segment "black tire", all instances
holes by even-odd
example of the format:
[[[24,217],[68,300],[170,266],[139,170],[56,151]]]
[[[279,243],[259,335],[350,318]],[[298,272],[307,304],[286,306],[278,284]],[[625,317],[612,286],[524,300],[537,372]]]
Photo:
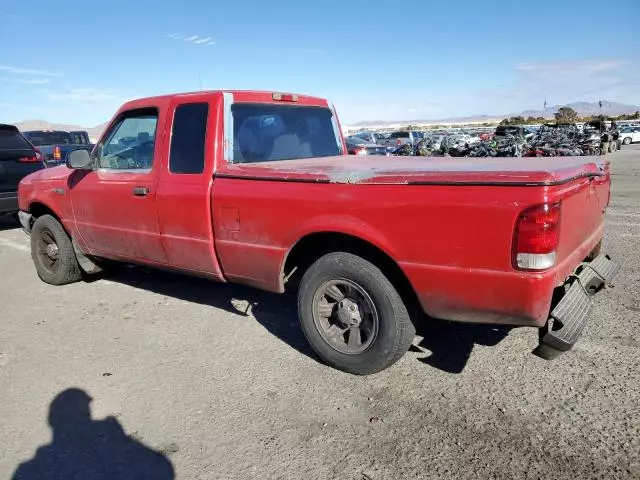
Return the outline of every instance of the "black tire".
[[[316,261],[304,274],[298,292],[298,310],[302,331],[313,349],[322,360],[332,367],[352,374],[363,375],[376,373],[392,365],[406,353],[415,336],[415,329],[401,297],[392,284],[378,267],[358,256],[342,252],[333,252],[325,255]],[[356,353],[344,353],[338,350],[322,336],[328,333],[321,333],[322,327],[316,323],[319,314],[317,308],[318,296],[326,284],[334,281],[352,284],[364,293],[375,313],[376,327],[368,340],[369,344],[363,351]],[[351,334],[345,330],[348,341],[350,345]],[[334,313],[342,303],[334,304]],[[332,313],[330,318],[338,317]],[[326,298],[323,294],[322,298],[326,303]],[[364,310],[359,306],[360,313]],[[358,341],[362,340],[358,334]]]
[[[31,233],[31,254],[38,276],[46,283],[53,285],[64,285],[82,280],[82,276],[70,238],[59,221],[50,215],[43,215],[35,220]]]
[[[609,143],[609,153],[614,153],[616,150],[617,145],[616,145],[615,141],[613,141]]]
[[[622,142],[624,145],[628,145],[632,143],[631,141],[631,137],[625,137]]]

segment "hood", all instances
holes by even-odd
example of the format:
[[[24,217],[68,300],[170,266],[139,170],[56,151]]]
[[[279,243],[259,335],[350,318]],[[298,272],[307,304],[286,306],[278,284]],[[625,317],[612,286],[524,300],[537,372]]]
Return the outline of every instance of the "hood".
[[[67,178],[73,170],[69,169],[65,164],[40,170],[39,170],[29,175],[22,180],[22,182],[27,183],[37,182],[41,181],[45,181],[66,180]]]
[[[597,157],[544,157],[540,158],[518,157],[491,157],[487,158],[449,157],[342,156],[321,158],[231,165],[216,173],[217,177],[240,178],[321,183],[379,184],[432,184],[551,185],[564,183],[576,178],[606,175],[603,160]]]

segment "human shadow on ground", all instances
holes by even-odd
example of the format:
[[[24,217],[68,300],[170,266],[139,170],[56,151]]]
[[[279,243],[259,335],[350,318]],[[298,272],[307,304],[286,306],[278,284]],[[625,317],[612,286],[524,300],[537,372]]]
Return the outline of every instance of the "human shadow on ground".
[[[51,443],[38,448],[33,458],[19,465],[13,475],[11,480],[79,480],[83,479],[100,480],[171,480],[175,478],[173,464],[161,453],[153,450],[126,434],[119,422],[113,417],[108,417],[103,420],[93,420],[91,416],[90,403],[92,399],[85,391],[75,388],[70,388],[57,395],[50,405],[48,421],[53,433]]]
[[[221,284],[199,278],[137,266],[127,266],[117,268],[102,275],[105,279],[149,291],[169,297],[214,307],[246,317],[252,316],[269,332],[301,353],[321,362],[308,344],[299,326],[295,296],[289,294],[279,295],[233,284]],[[419,358],[421,362],[446,372],[459,373],[463,371],[476,344],[490,346],[498,344],[509,333],[509,328],[455,323],[433,319],[419,313],[412,315],[416,320],[417,333],[424,338],[418,346],[430,350],[431,354],[428,358]],[[411,347],[413,351],[424,353],[420,348]]]

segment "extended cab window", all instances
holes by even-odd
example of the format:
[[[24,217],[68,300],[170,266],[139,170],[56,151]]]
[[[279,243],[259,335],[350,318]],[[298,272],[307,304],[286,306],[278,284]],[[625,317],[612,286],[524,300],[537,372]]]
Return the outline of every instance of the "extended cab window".
[[[171,173],[190,174],[198,174],[204,172],[205,154],[205,141],[208,112],[208,103],[195,103],[177,106],[174,116],[172,130],[170,156],[170,169]]]
[[[246,163],[334,156],[342,155],[341,140],[331,110],[323,107],[262,104],[248,104],[238,103],[231,106],[233,125],[233,151],[230,160],[234,163]]]
[[[98,167],[104,169],[131,170],[148,170],[152,168],[157,120],[157,113],[154,109],[126,113],[110,131],[104,142],[98,149]]]

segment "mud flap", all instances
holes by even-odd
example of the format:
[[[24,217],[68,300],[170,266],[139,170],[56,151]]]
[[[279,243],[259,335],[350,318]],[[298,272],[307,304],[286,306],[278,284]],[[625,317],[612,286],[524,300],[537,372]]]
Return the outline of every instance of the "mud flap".
[[[589,317],[593,310],[595,294],[610,284],[621,266],[605,254],[601,254],[592,261],[583,263],[575,271],[567,280],[565,293],[557,305],[553,308],[546,326],[540,331],[540,343],[533,353],[541,358],[550,360],[571,349],[585,329]]]
[[[89,275],[100,273],[103,270],[89,258],[85,255],[77,244],[75,240],[72,241],[73,248],[79,265],[82,271]]]

